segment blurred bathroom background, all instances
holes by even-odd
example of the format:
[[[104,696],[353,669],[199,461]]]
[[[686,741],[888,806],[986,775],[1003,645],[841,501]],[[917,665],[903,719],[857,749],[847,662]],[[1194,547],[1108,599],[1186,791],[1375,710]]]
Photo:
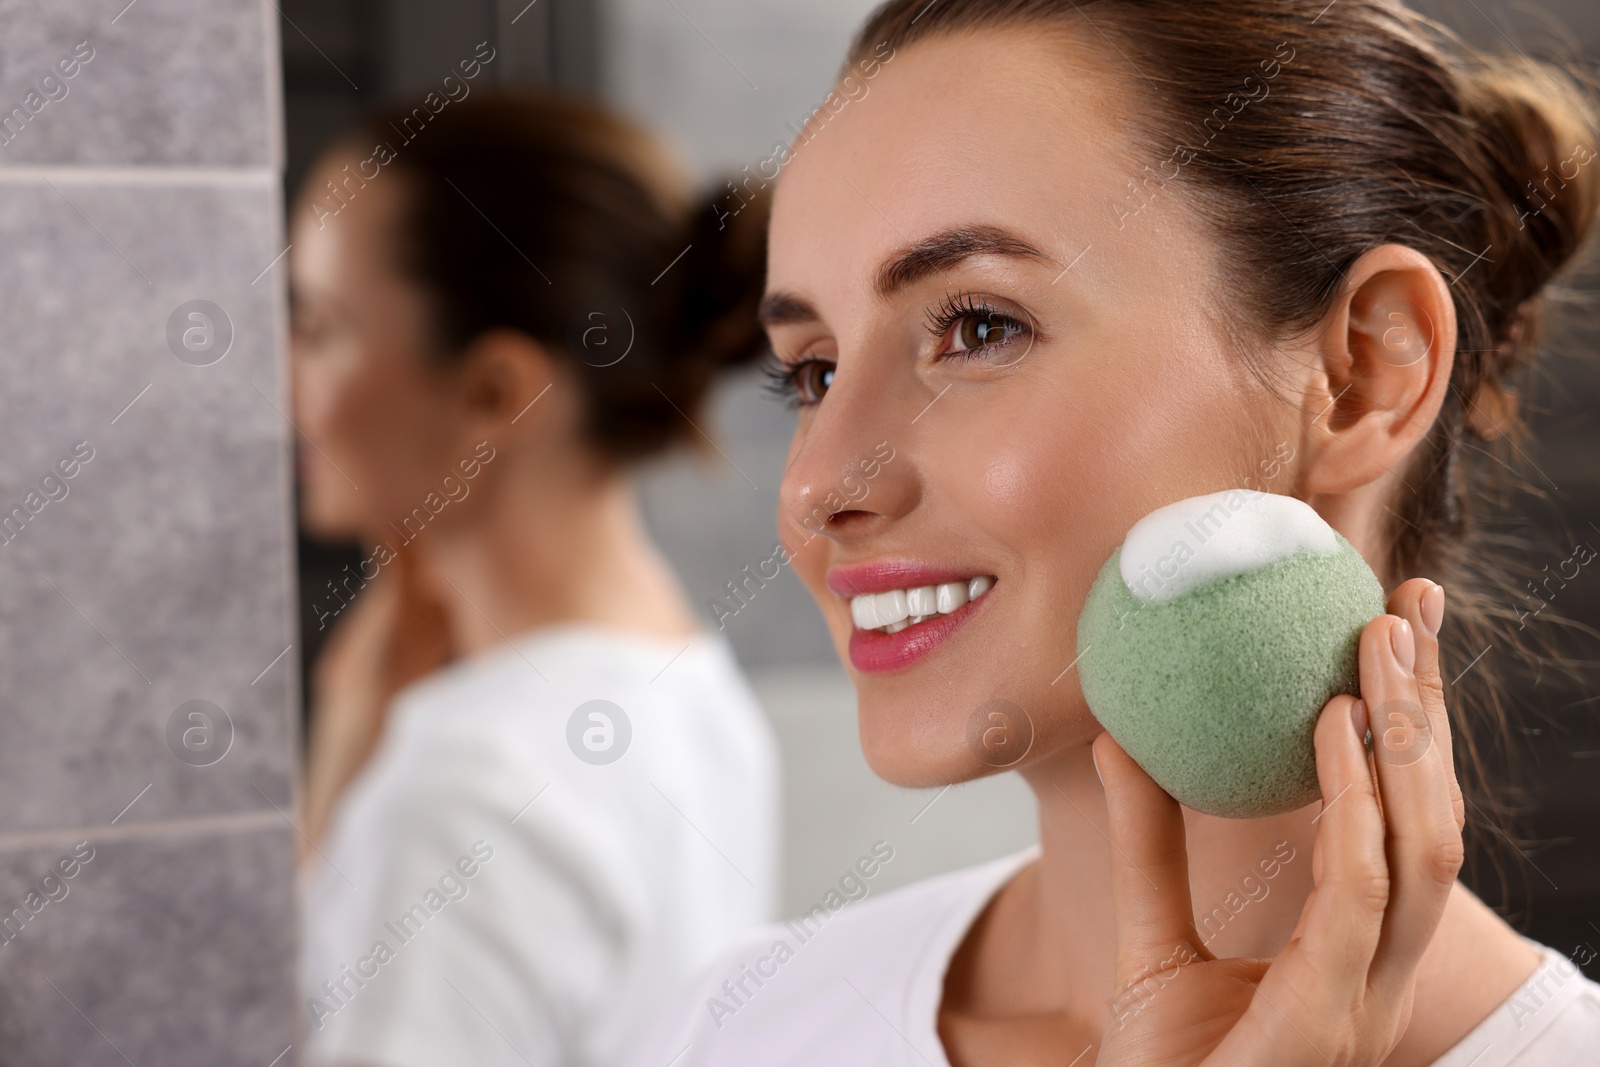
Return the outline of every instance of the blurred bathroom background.
[[[665,134],[703,183],[719,182],[771,155],[826,93],[850,34],[874,5],[870,0],[509,0],[466,0],[448,5],[400,0],[290,0],[282,5],[289,188],[332,134],[375,100],[421,97],[457,59],[487,39],[502,51],[489,70],[502,84],[550,86],[601,97]],[[856,742],[853,695],[809,597],[786,569],[725,624],[725,631],[754,681],[782,739],[786,776],[785,911],[803,911],[873,840],[888,840],[897,851],[874,890],[1013,851],[1035,840],[1031,798],[1016,776],[1005,775],[937,792],[890,787],[870,774]],[[1526,923],[1532,934],[1585,960],[1600,941],[1600,831],[1594,818],[1600,762],[1600,699],[1558,670],[1523,671],[1512,656],[1490,649],[1479,665],[1497,667],[1512,685],[1524,776],[1538,787],[1539,804],[1478,858],[1477,889]],[[792,419],[753,372],[723,391],[705,431],[718,450],[678,457],[648,473],[646,499],[653,530],[702,607],[749,565],[768,558],[775,539],[774,492],[781,477]],[[1537,394],[1523,399],[1534,416],[1533,447],[1522,472],[1528,489],[1503,505],[1516,518],[1501,529],[1525,559],[1559,564],[1580,541],[1600,547],[1600,377],[1592,334],[1572,329],[1565,356],[1550,360]],[[1558,0],[1534,6],[1481,0],[1435,0],[1417,5],[1483,47],[1600,57],[1600,8],[1588,0]],[[1600,630],[1600,575],[1584,571],[1530,625],[1559,654],[1593,664],[1600,644],[1548,619],[1556,615]],[[301,544],[303,603],[351,558],[325,545]],[[315,615],[302,616],[303,655],[316,654]]]

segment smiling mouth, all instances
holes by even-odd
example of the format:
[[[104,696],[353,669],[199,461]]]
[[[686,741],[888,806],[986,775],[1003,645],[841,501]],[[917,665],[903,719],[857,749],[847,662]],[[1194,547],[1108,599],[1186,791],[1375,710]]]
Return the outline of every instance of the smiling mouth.
[[[892,634],[939,616],[951,614],[988,593],[997,581],[993,576],[982,575],[959,581],[892,590],[850,598],[851,617],[857,629]]]

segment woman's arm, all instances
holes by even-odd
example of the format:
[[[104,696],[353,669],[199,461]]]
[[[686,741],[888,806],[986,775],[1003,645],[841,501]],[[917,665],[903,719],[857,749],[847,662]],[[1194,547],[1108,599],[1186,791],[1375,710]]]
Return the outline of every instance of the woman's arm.
[[[342,793],[367,762],[381,737],[391,701],[406,685],[444,665],[452,656],[443,608],[414,560],[403,552],[362,591],[345,620],[335,630],[313,678],[311,723],[303,799],[303,831],[299,847],[302,860],[324,836],[333,809]]]

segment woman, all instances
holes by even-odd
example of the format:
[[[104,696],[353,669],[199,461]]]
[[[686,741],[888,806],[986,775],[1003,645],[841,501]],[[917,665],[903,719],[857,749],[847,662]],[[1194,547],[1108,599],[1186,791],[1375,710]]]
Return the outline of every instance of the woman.
[[[1535,67],[1452,57],[1424,22],[1389,0],[1289,3],[1279,0],[892,0],[869,19],[850,58],[879,62],[871,94],[812,121],[775,190],[763,320],[801,411],[782,492],[783,526],[795,546],[795,570],[817,599],[858,689],[862,744],[875,771],[896,784],[925,787],[971,779],[993,768],[965,739],[973,711],[1003,699],[1032,721],[1033,743],[1019,768],[1040,802],[1039,849],[751,936],[716,963],[634,1062],[692,1064],[1216,1065],[1494,1067],[1591,1063],[1600,1041],[1600,991],[1558,953],[1523,940],[1457,882],[1464,811],[1450,751],[1455,678],[1478,647],[1441,665],[1439,639],[1449,597],[1456,634],[1470,623],[1461,453],[1514,426],[1506,373],[1528,353],[1544,287],[1587,235],[1596,211],[1595,115],[1572,87]],[[1360,699],[1339,695],[1323,709],[1314,736],[1322,803],[1277,818],[1225,821],[1182,809],[1103,733],[1085,706],[1073,667],[1076,617],[1097,571],[1139,517],[1174,500],[1244,486],[1303,498],[1358,548],[1386,584],[1389,610],[1361,632]],[[1375,707],[1395,698],[1424,705],[1433,743],[1416,761],[1363,747]],[[851,616],[855,597],[949,584],[950,603],[921,621],[863,630]],[[895,450],[864,498],[846,500],[835,483],[882,441]],[[1226,925],[1196,921],[1229,899]]]
[[[646,535],[629,475],[638,463],[693,435],[710,382],[757,351],[761,229],[719,227],[714,207],[693,212],[667,159],[645,134],[609,115],[577,103],[480,97],[381,118],[352,133],[319,164],[298,205],[293,231],[294,370],[305,524],[314,535],[360,540],[366,557],[330,584],[317,615],[335,630],[316,677],[305,799],[303,978],[310,1063],[416,1067],[444,1064],[596,1064],[613,1062],[657,997],[745,926],[768,917],[774,881],[776,759],[768,728],[725,643],[697,623],[677,581]]]

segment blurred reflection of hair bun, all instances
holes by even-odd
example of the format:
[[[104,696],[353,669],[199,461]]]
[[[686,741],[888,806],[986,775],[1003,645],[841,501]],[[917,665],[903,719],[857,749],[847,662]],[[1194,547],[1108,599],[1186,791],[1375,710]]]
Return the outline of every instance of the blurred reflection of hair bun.
[[[403,269],[431,293],[441,356],[456,357],[486,330],[511,329],[525,333],[572,366],[586,397],[588,438],[599,454],[622,464],[642,460],[699,435],[693,425],[717,375],[760,356],[764,343],[755,317],[763,280],[768,195],[758,196],[734,215],[720,206],[727,193],[718,189],[696,204],[672,156],[650,133],[594,104],[555,97],[479,93],[439,110],[420,131],[405,125],[415,109],[402,108],[372,118],[343,139],[347,150],[364,158],[383,145],[392,159],[373,180],[405,182],[409,189],[394,251]]]

